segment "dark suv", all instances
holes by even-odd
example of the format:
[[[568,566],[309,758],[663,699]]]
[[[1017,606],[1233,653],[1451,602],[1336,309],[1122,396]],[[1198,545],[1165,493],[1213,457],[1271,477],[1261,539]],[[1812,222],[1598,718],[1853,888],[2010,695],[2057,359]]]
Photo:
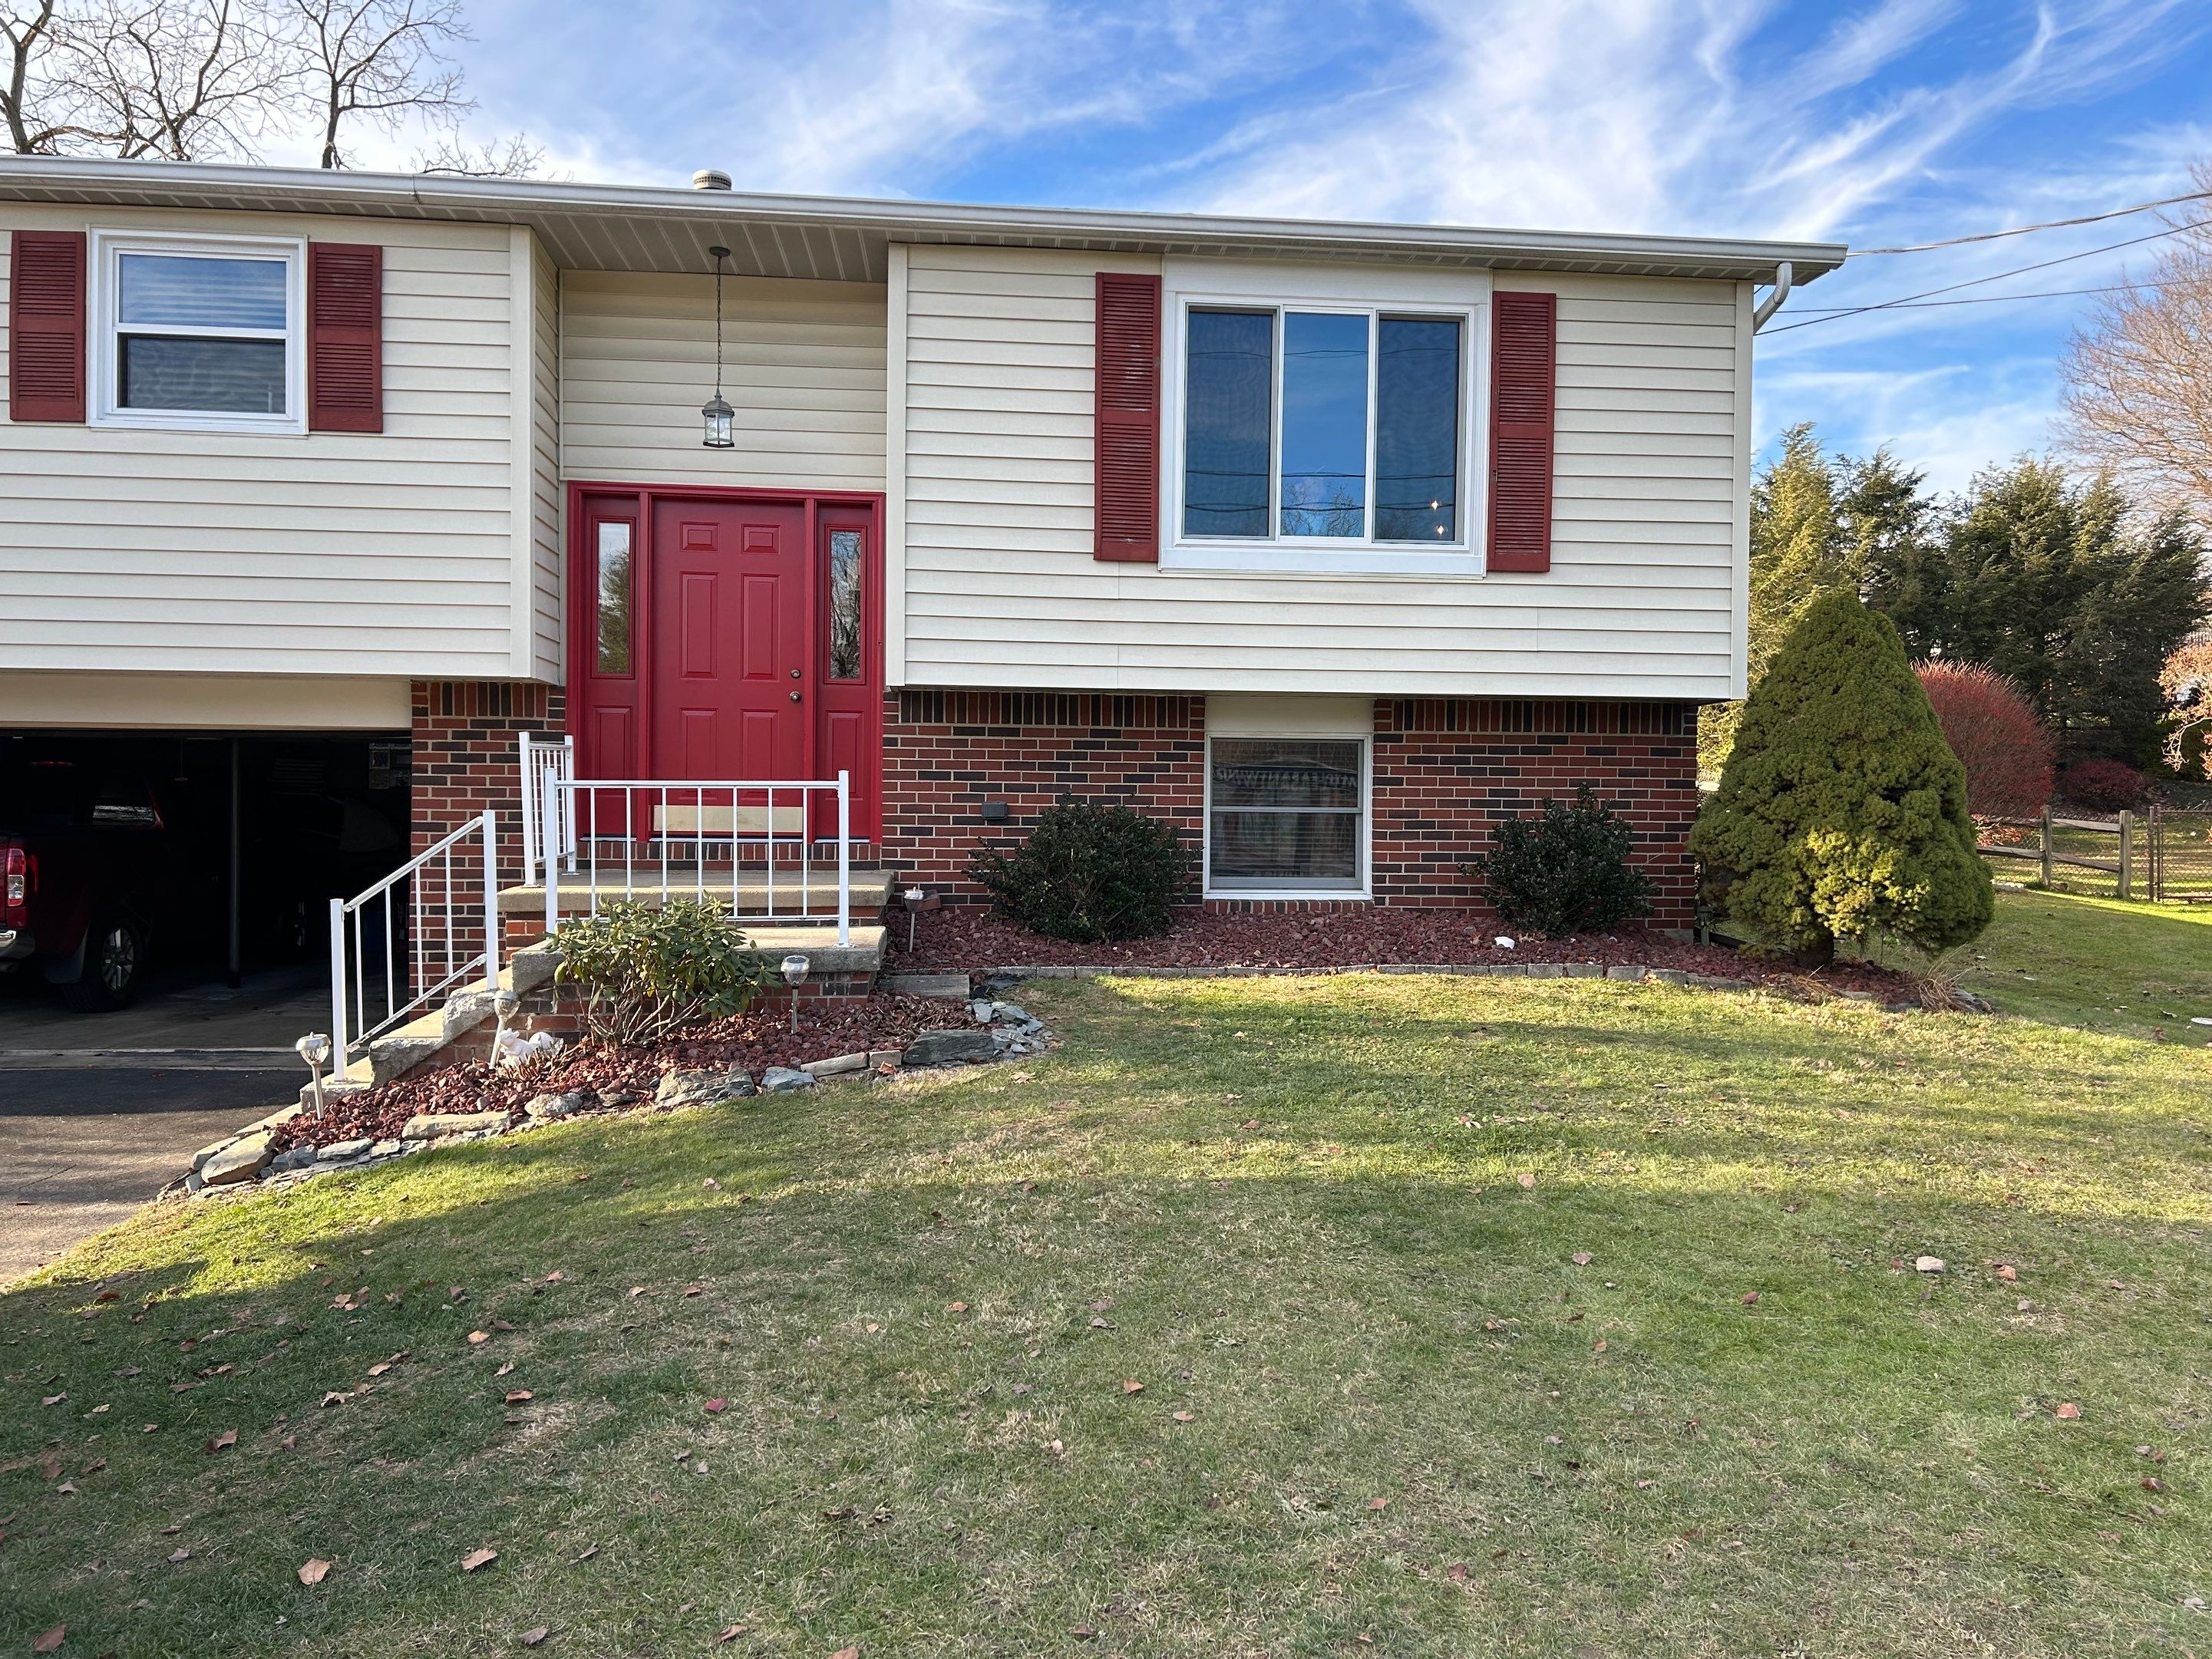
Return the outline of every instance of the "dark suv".
[[[0,969],[35,964],[72,1007],[87,1011],[122,1007],[139,989],[149,943],[160,924],[177,914],[185,860],[183,839],[155,781],[141,770],[61,759],[0,757]]]

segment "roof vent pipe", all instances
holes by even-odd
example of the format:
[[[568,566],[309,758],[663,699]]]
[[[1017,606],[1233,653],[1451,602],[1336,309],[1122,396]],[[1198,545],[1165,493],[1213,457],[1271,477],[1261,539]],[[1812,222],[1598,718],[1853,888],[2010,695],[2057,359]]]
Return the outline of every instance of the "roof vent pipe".
[[[1766,297],[1757,304],[1753,319],[1753,331],[1754,334],[1764,327],[1785,301],[1791,291],[1793,283],[1793,265],[1785,260],[1778,264],[1773,284]]]
[[[695,172],[692,178],[692,188],[703,191],[729,191],[733,187],[730,175],[718,169],[703,168]]]

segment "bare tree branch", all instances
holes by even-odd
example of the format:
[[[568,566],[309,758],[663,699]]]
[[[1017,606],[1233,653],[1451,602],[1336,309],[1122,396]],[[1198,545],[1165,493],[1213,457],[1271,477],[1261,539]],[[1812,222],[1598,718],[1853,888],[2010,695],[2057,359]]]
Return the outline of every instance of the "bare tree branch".
[[[255,157],[264,137],[284,126],[299,79],[297,60],[272,33],[257,0],[79,0],[66,18],[49,84],[56,95],[79,112],[69,148],[102,149],[122,157],[185,161],[225,155]]]
[[[421,174],[440,174],[474,178],[526,178],[534,175],[544,160],[544,148],[531,143],[526,135],[518,133],[503,139],[473,147],[465,140],[453,137],[416,154],[410,170]]]
[[[348,122],[363,120],[393,133],[409,118],[419,118],[449,135],[476,106],[462,93],[462,72],[447,55],[448,48],[471,40],[457,0],[290,0],[301,21],[301,37],[321,137],[320,167],[337,169],[349,164],[342,139]]]
[[[2182,509],[2212,526],[2212,231],[2200,226],[2185,230],[2148,279],[2105,300],[2086,328],[2075,333],[2064,360],[2063,435],[2072,454],[2090,467],[2108,470],[2155,510]],[[2212,161],[2191,169],[2198,188],[2212,190]]]

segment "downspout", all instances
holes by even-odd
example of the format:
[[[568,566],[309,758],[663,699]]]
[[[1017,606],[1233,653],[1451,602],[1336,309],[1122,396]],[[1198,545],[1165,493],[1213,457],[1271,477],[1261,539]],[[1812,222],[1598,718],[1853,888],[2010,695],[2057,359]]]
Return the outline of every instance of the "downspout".
[[[1778,264],[1772,287],[1765,299],[1758,302],[1753,318],[1753,330],[1754,333],[1761,330],[1787,299],[1793,287],[1793,265],[1785,260]]]

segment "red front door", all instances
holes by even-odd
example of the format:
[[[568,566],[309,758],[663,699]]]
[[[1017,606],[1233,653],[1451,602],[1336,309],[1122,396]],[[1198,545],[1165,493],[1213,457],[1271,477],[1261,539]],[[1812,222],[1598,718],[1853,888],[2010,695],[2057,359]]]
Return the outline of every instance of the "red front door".
[[[694,781],[796,780],[809,775],[808,594],[804,507],[800,504],[665,498],[653,502],[650,714],[653,772],[659,777]]]
[[[883,667],[882,510],[879,499],[578,484],[572,495],[573,557],[569,713],[583,779],[823,782],[844,769],[852,775],[851,833],[865,841],[878,835]],[[817,838],[836,833],[836,802],[818,791],[805,822]],[[796,798],[777,803],[778,834],[796,831]],[[728,800],[689,802],[694,823],[701,808],[730,807]]]

